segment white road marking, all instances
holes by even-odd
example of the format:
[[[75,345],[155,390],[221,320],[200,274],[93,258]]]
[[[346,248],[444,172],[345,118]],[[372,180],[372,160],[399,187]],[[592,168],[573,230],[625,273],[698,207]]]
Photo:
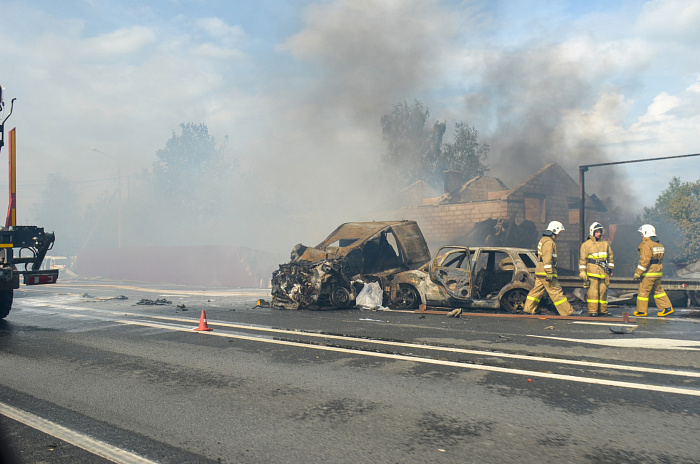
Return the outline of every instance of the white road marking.
[[[62,426],[25,411],[16,408],[7,404],[0,402],[0,414],[21,423],[78,447],[103,458],[116,463],[127,464],[154,464],[155,462],[142,457],[129,451],[119,448]]]
[[[208,325],[273,333],[280,333],[315,338],[332,339],[401,347],[445,352],[514,359],[599,368],[627,371],[700,378],[700,372],[653,368],[587,361],[542,357],[531,355],[523,355],[480,350],[476,350],[411,343],[315,333],[296,330],[282,329],[212,321],[208,320]],[[198,324],[196,319],[150,315],[94,308],[88,308],[55,304],[51,307],[85,312],[96,312],[114,315],[156,319],[193,324]],[[106,321],[115,321],[114,316],[110,317],[91,315],[70,315],[57,312],[53,314],[75,317],[89,317]],[[185,331],[191,328],[184,328]]]
[[[531,337],[565,341],[614,347],[629,348],[664,349],[669,350],[677,350],[700,351],[700,341],[657,338],[635,338],[597,339],[579,339],[533,335],[527,335]]]
[[[622,323],[610,323],[600,322],[578,321],[574,321],[571,323],[576,324],[592,325],[609,326],[631,327],[638,327],[638,324]]]
[[[213,331],[209,332],[193,332],[192,328],[136,321],[116,320],[127,325],[139,325],[149,327],[158,327],[168,330],[181,331],[209,336],[215,336],[249,341],[291,346],[302,348],[337,352],[355,355],[390,359],[471,369],[534,377],[554,379],[581,383],[611,386],[634,389],[677,394],[700,397],[700,390],[609,380],[543,372],[466,363],[403,355],[327,346],[241,335]]]
[[[315,338],[332,339],[376,344],[419,349],[467,354],[544,362],[621,370],[669,375],[673,375],[700,378],[700,372],[684,371],[667,369],[649,368],[585,361],[572,360],[557,358],[558,359],[528,355],[522,355],[489,351],[437,346],[402,342],[333,335],[305,332],[296,330],[278,329],[220,322],[215,322],[208,321],[209,325],[232,328],[254,330],[275,333],[281,333],[293,335],[300,335]],[[191,319],[162,316],[150,316],[151,318],[181,322],[192,322]]]

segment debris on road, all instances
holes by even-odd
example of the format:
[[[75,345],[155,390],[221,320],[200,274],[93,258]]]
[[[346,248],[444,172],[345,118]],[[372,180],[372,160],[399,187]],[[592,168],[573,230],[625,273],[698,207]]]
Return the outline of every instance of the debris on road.
[[[447,313],[448,318],[449,317],[453,317],[458,318],[461,316],[462,312],[462,308],[457,308]]]
[[[638,326],[639,325],[613,325],[609,326],[611,332],[618,334],[628,334],[633,332]]]
[[[141,299],[138,303],[137,301],[136,305],[168,305],[172,304],[172,302],[167,300],[163,298],[164,299],[158,299],[154,300],[148,299]]]

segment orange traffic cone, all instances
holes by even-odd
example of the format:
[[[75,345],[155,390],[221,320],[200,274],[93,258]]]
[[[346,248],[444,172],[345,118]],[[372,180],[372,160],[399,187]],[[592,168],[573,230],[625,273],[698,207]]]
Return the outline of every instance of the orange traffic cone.
[[[212,331],[213,329],[209,327],[208,328],[205,312],[206,311],[202,310],[198,327],[193,329],[193,330],[198,331]]]

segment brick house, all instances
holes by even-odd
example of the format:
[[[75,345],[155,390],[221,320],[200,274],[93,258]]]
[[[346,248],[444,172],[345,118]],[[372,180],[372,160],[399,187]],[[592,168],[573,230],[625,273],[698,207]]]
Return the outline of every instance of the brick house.
[[[445,193],[439,197],[418,199],[415,195],[417,187],[413,191],[412,204],[406,205],[407,195],[402,206],[391,215],[417,221],[433,251],[440,245],[455,244],[482,221],[504,219],[516,225],[530,221],[540,234],[550,221],[557,220],[563,223],[566,230],[557,239],[560,268],[577,269],[578,252],[580,247],[579,234],[579,186],[557,163],[550,163],[511,190],[501,181],[495,177],[481,176],[460,183],[459,173],[448,171],[445,176]],[[604,210],[603,206],[592,197],[590,202],[587,196],[586,207],[587,212]],[[528,246],[535,248],[539,236],[537,232]]]

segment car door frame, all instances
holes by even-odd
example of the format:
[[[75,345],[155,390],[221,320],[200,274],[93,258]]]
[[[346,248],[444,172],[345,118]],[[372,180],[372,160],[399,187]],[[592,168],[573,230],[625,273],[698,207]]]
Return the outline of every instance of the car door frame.
[[[445,290],[448,296],[457,300],[468,301],[472,299],[472,294],[473,288],[471,254],[468,247],[448,245],[441,247],[431,260],[429,268],[429,275],[431,280]],[[444,264],[454,262],[458,257],[453,255],[465,253],[465,256],[460,263],[460,267],[444,266]]]

